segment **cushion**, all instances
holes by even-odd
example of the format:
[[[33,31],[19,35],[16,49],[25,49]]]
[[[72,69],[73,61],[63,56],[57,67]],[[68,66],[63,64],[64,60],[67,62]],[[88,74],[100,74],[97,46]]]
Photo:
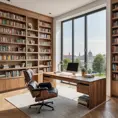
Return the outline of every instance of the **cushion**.
[[[32,90],[34,89],[37,89],[38,83],[36,81],[31,81],[28,85],[28,87],[29,85]]]
[[[32,82],[33,72],[31,69],[27,69],[29,70],[24,71],[24,74],[26,83],[29,83],[31,80]]]

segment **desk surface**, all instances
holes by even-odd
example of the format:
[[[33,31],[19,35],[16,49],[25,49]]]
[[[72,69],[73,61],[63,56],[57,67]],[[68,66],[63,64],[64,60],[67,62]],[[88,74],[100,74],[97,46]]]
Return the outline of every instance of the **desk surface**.
[[[60,80],[66,79],[64,80],[66,81],[67,79],[67,82],[69,78],[70,82],[75,82],[76,83],[80,81],[88,82],[92,82],[97,81],[103,79],[107,79],[103,77],[86,78],[81,76],[79,76],[67,75],[66,73],[65,75],[62,73],[56,73],[56,74],[53,72],[48,72],[44,73],[44,77],[45,76],[52,78],[56,77],[57,78]],[[64,79],[61,79],[62,78]]]

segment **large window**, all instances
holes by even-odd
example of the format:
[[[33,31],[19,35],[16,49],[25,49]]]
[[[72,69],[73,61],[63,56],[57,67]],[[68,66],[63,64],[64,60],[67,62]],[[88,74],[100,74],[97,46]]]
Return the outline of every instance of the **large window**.
[[[62,60],[64,64],[65,65],[67,65],[67,63],[71,61],[74,62],[79,62],[80,68],[84,66],[85,66],[88,72],[91,73],[95,73],[96,75],[105,73],[105,69],[106,49],[106,9],[104,8],[101,9],[75,18],[73,18],[67,21],[63,21],[62,24]],[[66,66],[63,68],[66,69]]]
[[[85,59],[84,61],[85,58],[84,53],[85,44],[84,46],[85,42],[85,39],[84,41],[85,37],[85,23],[84,25],[85,21],[85,17],[80,17],[82,18],[78,18],[74,20],[74,62],[78,62],[79,63],[79,67],[84,66]]]
[[[96,73],[99,73],[104,74],[105,72],[105,70],[106,66],[105,68],[106,63],[105,65],[106,55],[106,10],[105,10],[95,13],[92,14],[87,16],[87,35],[88,47],[87,64],[88,70],[91,71],[91,70]]]
[[[64,62],[63,70],[67,70],[66,69],[68,62],[72,62],[72,20],[68,21],[63,23],[63,51],[62,49],[63,53],[63,57],[62,58]]]

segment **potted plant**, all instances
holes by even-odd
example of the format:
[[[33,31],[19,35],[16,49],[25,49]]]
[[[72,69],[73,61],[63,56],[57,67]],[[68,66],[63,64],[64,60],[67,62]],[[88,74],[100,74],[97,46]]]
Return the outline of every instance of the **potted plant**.
[[[86,68],[84,67],[82,67],[81,70],[82,76],[85,76],[86,72]]]

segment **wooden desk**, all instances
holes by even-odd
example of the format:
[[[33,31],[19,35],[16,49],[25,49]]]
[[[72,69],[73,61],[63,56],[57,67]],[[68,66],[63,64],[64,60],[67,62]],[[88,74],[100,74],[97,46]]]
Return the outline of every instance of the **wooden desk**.
[[[80,76],[76,76],[75,78],[75,76],[60,74],[56,74],[53,72],[48,72],[43,74],[44,80],[44,82],[47,82],[48,81],[52,83],[54,87],[55,86],[56,86],[55,82],[56,78],[58,80],[62,80],[70,82],[76,83],[77,87],[77,92],[83,93],[84,94],[88,94],[90,98],[89,103],[89,109],[91,109],[97,106],[106,101],[106,79],[104,78],[95,77],[93,78],[85,78]]]

